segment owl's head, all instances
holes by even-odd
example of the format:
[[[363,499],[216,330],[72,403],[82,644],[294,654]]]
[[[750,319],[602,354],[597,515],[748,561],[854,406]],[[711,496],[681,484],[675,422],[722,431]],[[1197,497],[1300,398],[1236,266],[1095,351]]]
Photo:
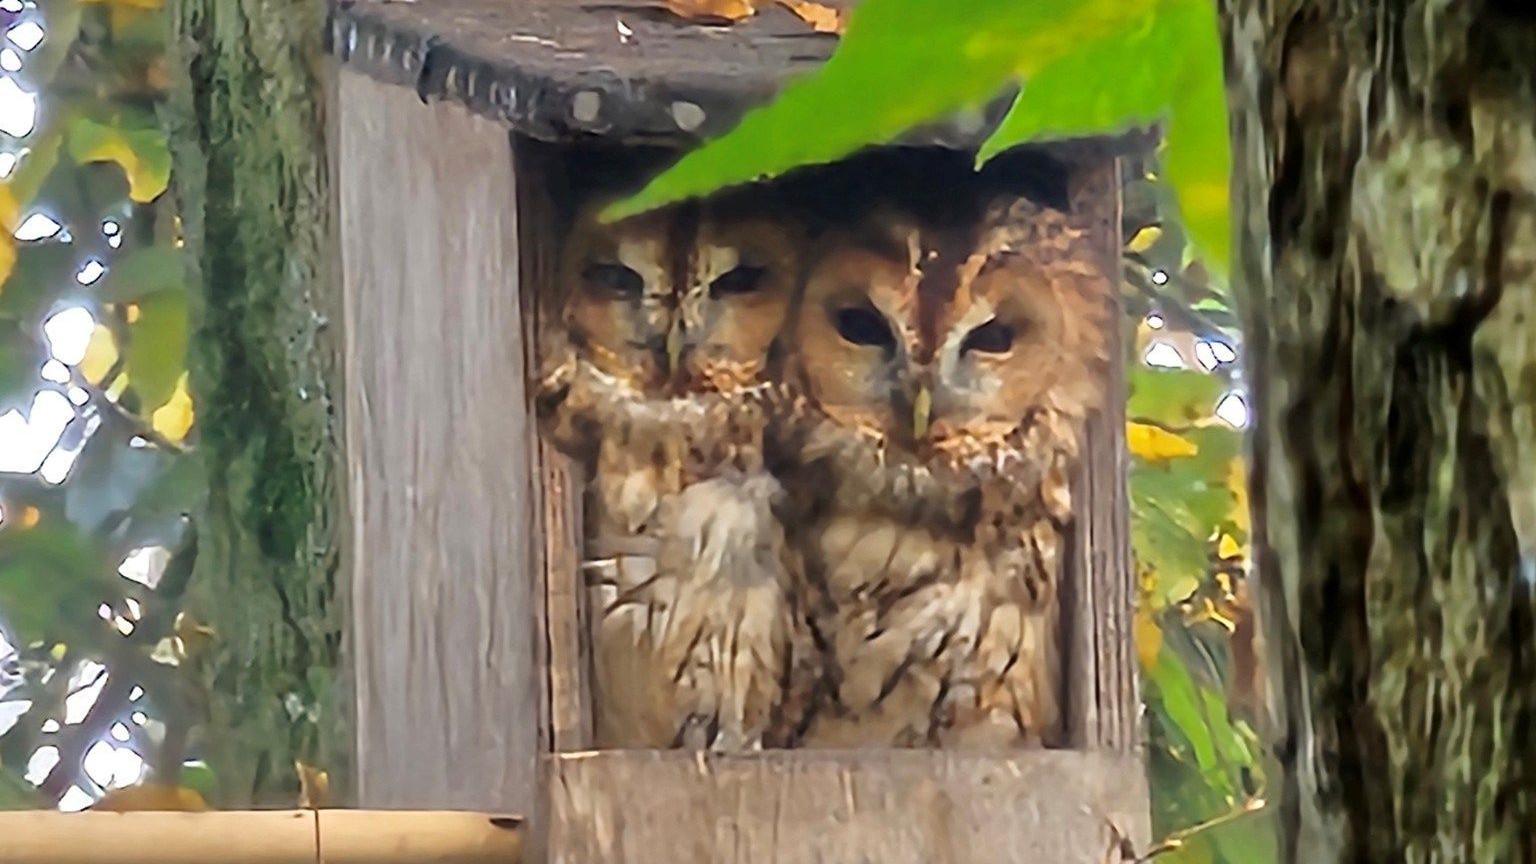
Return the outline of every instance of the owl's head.
[[[770,215],[766,210],[707,204],[702,209],[681,269],[678,312],[671,344],[676,374],[684,390],[729,391],[761,381],[772,345],[784,327],[799,275],[801,242],[791,221]]]
[[[600,224],[592,210],[578,219],[564,250],[561,279],[567,291],[562,321],[577,352],[595,367],[645,392],[663,387],[669,378],[667,339],[674,323],[676,304],[671,253],[676,213],[667,209],[611,224]]]
[[[794,326],[792,351],[805,394],[834,422],[918,455],[984,453],[1015,431],[1037,407],[1081,417],[1097,403],[1104,354],[1109,282],[1095,267],[1085,233],[1072,227],[1065,215],[1014,197],[991,207],[981,221],[952,225],[923,224],[881,212],[857,229],[834,238],[815,255]]]

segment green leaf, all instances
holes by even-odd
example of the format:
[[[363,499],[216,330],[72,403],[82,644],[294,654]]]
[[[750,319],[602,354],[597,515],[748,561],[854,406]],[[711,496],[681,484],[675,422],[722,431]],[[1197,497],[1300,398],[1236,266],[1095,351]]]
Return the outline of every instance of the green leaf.
[[[1210,4],[1204,0],[1182,0],[1164,3],[1162,13],[1135,21],[1117,36],[1086,43],[1028,77],[1005,119],[980,148],[977,158],[979,164],[1016,145],[1038,141],[1088,136],[1123,131],[1133,126],[1148,125],[1164,117],[1173,99],[1172,84],[1183,67],[1184,41],[1192,24],[1192,7]]]
[[[201,795],[204,800],[211,801],[217,798],[218,781],[215,774],[211,767],[201,761],[190,761],[183,764],[180,771],[179,784],[183,787],[194,790]]]
[[[47,312],[59,295],[61,286],[73,285],[78,255],[72,244],[54,243],[29,243],[18,246],[16,263],[9,278],[0,292],[0,320],[15,322],[23,327],[34,328],[43,314]]]
[[[846,33],[831,59],[820,69],[786,87],[772,105],[750,112],[736,129],[688,155],[631,198],[608,209],[603,216],[614,219],[727,187],[777,176],[796,167],[835,161],[865,146],[888,143],[911,128],[966,108],[974,108],[999,94],[1005,86],[1082,47],[1143,27],[1160,4],[1128,4],[1120,0],[1082,0],[1020,3],[1015,0],[972,0],[958,13],[952,3],[933,0],[868,0],[854,8]]]
[[[0,767],[0,811],[11,811],[36,809],[44,805],[35,788],[22,777],[4,767]]]
[[[1158,370],[1139,366],[1130,373],[1130,395],[1127,411],[1129,420],[1158,425],[1174,429],[1182,429],[1212,416],[1218,399],[1226,386],[1221,378],[1191,370]]]
[[[41,347],[30,334],[18,328],[0,323],[0,413],[29,400],[38,383],[38,372],[45,359]]]
[[[1198,766],[1204,775],[1221,774],[1216,746],[1200,705],[1200,690],[1175,655],[1165,650],[1149,676],[1149,683],[1154,690],[1151,694],[1182,739],[1189,746]]]
[[[121,166],[129,182],[129,196],[135,202],[146,203],[155,199],[167,188],[171,169],[171,157],[165,134],[152,115],[144,116],[125,114],[102,121],[83,116],[73,118],[68,127],[68,150],[77,163],[114,162]]]
[[[1155,502],[1150,502],[1132,493],[1132,541],[1138,565],[1152,572],[1155,580],[1151,601],[1155,609],[1184,599],[1197,588],[1206,575],[1207,543],[1204,538],[1195,535]]]
[[[118,302],[136,300],[158,292],[170,290],[183,291],[186,283],[185,258],[182,250],[167,246],[152,246],[135,249],[112,263],[108,271],[93,288],[93,293],[103,302]]]
[[[1163,156],[1164,179],[1174,190],[1182,222],[1207,265],[1220,281],[1230,270],[1231,240],[1230,186],[1231,163],[1230,136],[1220,33],[1214,3],[1204,2],[1204,13],[1180,50],[1186,58],[1184,74],[1175,87]]]
[[[187,297],[185,291],[161,291],[142,298],[139,302],[139,318],[129,325],[130,341],[127,353],[127,370],[131,384],[140,397],[146,412],[164,404],[174,392],[177,381],[184,370],[188,337]]]
[[[96,539],[67,523],[52,519],[46,519],[32,528],[8,527],[0,530],[0,614],[22,645],[51,638],[80,636],[79,627],[100,628],[100,621],[79,615],[78,609],[91,609],[118,594],[107,574],[112,572]]]
[[[23,209],[32,203],[57,166],[64,137],[62,130],[54,127],[40,135],[35,133],[26,154],[19,160],[11,175],[6,182],[17,205]]]

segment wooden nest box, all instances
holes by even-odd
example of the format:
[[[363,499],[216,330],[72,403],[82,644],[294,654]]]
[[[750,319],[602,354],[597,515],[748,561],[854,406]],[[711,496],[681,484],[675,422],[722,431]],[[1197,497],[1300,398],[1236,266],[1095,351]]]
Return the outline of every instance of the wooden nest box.
[[[542,435],[535,403],[551,340],[572,288],[561,275],[566,244],[588,199],[629,191],[680,151],[727,130],[788,78],[822,63],[836,43],[777,7],[728,28],[684,23],[643,2],[573,3],[550,0],[334,0],[327,32],[336,80],[329,113],[341,261],[352,632],[356,695],[358,804],[378,808],[467,808],[528,813],[531,855],[556,862],[1102,862],[1116,835],[1145,839],[1147,811],[1132,633],[1133,581],[1127,546],[1121,355],[1116,315],[1102,315],[1102,405],[1082,424],[1071,475],[1072,518],[1061,520],[1056,594],[1059,716],[1050,747],[950,747],[921,740],[846,749],[803,745],[734,752],[678,747],[602,749],[594,719],[605,698],[594,682],[595,596],[587,589],[583,468]],[[733,194],[751,212],[752,195],[789,196],[811,211],[862,210],[866,219],[893,199],[910,208],[962,206],[997,184],[1023,184],[1077,227],[1083,261],[1106,281],[1119,275],[1119,140],[1090,140],[1024,150],[984,176],[970,173],[970,155],[998,111],[921,130],[895,146]]]

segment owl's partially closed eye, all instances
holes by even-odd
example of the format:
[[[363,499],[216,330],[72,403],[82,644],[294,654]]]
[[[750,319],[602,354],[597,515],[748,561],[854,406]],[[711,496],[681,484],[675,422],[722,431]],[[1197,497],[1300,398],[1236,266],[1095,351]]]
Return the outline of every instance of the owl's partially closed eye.
[[[674,213],[661,211],[610,225],[599,224],[590,213],[579,220],[565,250],[560,278],[566,293],[563,321],[578,353],[598,369],[644,392],[660,391],[668,380],[667,339],[674,322],[676,302],[670,259]]]
[[[757,209],[744,211],[706,205],[699,221],[680,288],[678,323],[678,376],[685,391],[701,388],[728,390],[762,380],[771,347],[784,326],[799,276],[801,238],[794,223],[783,215],[776,217]]]

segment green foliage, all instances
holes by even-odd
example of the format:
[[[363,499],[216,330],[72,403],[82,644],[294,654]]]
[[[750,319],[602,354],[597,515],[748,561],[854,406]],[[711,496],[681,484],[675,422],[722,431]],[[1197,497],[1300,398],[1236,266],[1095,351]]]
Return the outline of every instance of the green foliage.
[[[1116,133],[1166,120],[1165,166],[1189,232],[1223,273],[1229,248],[1227,115],[1215,5],[1209,0],[1155,0],[1136,4],[1117,0],[1056,0],[1049,2],[978,0],[958,9],[949,0],[867,0],[854,10],[845,37],[826,66],[787,86],[772,104],[749,113],[736,129],[684,157],[635,196],[612,207],[605,215],[617,218],[731,186],[777,176],[796,167],[834,161],[866,146],[888,143],[914,127],[988,102],[1010,84],[1023,83],[1004,121],[981,146],[978,162],[1025,142]]]
[[[88,641],[96,641],[96,633],[80,634],[74,623],[60,614],[62,610],[94,611],[95,605],[114,592],[108,572],[101,566],[103,556],[96,539],[65,522],[52,522],[29,529],[8,531],[0,555],[0,607],[13,635],[23,643],[38,643],[68,635],[82,636]]]
[[[152,588],[124,579],[117,570],[129,553],[151,546],[178,547],[187,533],[184,515],[195,508],[204,487],[198,462],[186,455],[192,406],[177,389],[186,369],[188,299],[176,208],[167,194],[171,157],[156,115],[164,84],[165,18],[140,0],[128,3],[51,0],[21,14],[38,16],[47,36],[24,57],[19,82],[39,95],[38,127],[13,150],[24,154],[0,187],[0,270],[0,412],[29,406],[38,390],[70,391],[78,409],[53,454],[74,457],[66,477],[0,474],[0,628],[18,652],[0,676],[0,698],[31,705],[0,737],[0,807],[53,806],[72,787],[101,792],[81,770],[80,758],[116,721],[128,722],[130,687],[109,685],[83,722],[51,733],[44,721],[61,719],[69,680],[87,662],[104,664],[110,679],[140,684],[148,726],[135,726],[135,745],[157,777],[174,778],[184,757],[188,729],[205,697],[184,667],[175,632],[193,552],[179,554]],[[68,381],[44,381],[38,374],[50,354],[42,323],[63,307],[84,307],[97,324],[85,359],[68,369]],[[59,747],[63,759],[37,789],[20,777],[30,753],[45,744]],[[65,229],[45,240],[22,242],[11,236],[20,219],[33,212],[46,213]]]
[[[139,301],[139,316],[129,327],[130,360],[128,366],[129,379],[147,405],[157,406],[167,402],[184,370],[188,338],[187,295],[183,288],[153,292]]]

